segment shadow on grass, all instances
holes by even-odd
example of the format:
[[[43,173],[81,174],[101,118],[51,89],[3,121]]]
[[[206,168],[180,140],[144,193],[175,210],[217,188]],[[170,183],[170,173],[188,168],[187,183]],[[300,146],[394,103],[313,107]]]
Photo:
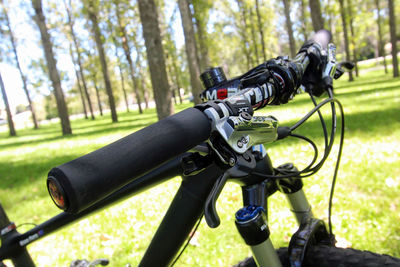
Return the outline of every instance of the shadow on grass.
[[[47,175],[51,168],[72,160],[78,157],[78,154],[71,153],[67,154],[57,157],[51,156],[53,157],[41,158],[37,161],[30,161],[4,162],[0,162],[0,173],[2,174],[0,186],[0,189],[13,189],[21,187],[26,186],[35,182],[39,179],[43,179],[43,187],[45,187],[45,183]],[[8,196],[1,195],[0,201]]]
[[[132,133],[142,128],[152,124],[152,122],[148,122],[132,124],[125,124],[128,123],[132,123],[136,120],[132,120],[131,122],[127,121],[115,124],[116,123],[108,123],[97,125],[98,124],[81,127],[80,129],[90,129],[90,130],[66,136],[56,136],[25,141],[21,141],[9,142],[5,144],[0,144],[0,149],[12,148],[25,145],[33,145],[48,142],[60,140],[68,140],[76,138],[86,137],[89,138],[95,135],[106,135],[114,132],[121,131],[126,131],[131,130]]]
[[[353,97],[355,101],[359,101],[355,99],[358,96],[365,96],[369,94],[381,93],[389,91],[399,90],[399,94],[400,92],[400,86],[386,86],[388,87],[378,88],[373,88],[364,90],[347,92],[341,92],[340,89],[336,91],[334,91],[334,97],[339,99],[340,100],[349,98]],[[296,97],[293,102],[294,105],[312,104],[310,98],[307,98],[296,100]],[[316,99],[318,103],[325,99],[326,96],[322,98],[316,98]]]
[[[340,84],[340,85],[336,87],[339,89],[343,89],[358,86],[369,85],[367,86],[378,84],[385,82],[392,82],[397,80],[392,77],[390,77],[382,75],[382,76],[375,77],[377,76],[369,77],[363,77],[359,80],[354,81],[352,82],[348,82],[344,84]]]
[[[377,111],[359,112],[360,113],[345,114],[345,138],[350,138],[355,134],[359,135],[362,134],[369,135],[372,137],[377,135],[382,136],[391,135],[394,127],[399,128],[400,122],[399,109],[394,107]],[[323,138],[323,134],[321,124],[317,114],[314,115],[314,120],[307,121],[294,132],[296,133],[304,135],[315,141],[321,141]],[[281,126],[292,126],[299,120],[290,120],[281,124]],[[341,120],[338,113],[337,133],[341,132],[340,131]],[[289,144],[298,142],[296,139],[290,138],[284,140]],[[331,124],[330,118],[324,116],[329,131]],[[270,147],[282,144],[282,141],[277,142],[269,145]],[[339,138],[338,134],[336,138]]]

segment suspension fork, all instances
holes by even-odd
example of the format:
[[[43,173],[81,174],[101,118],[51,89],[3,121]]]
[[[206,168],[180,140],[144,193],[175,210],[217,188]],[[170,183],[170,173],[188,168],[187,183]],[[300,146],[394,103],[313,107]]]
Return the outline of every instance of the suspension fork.
[[[313,214],[311,208],[311,206],[308,201],[303,190],[303,184],[302,180],[294,177],[295,178],[289,178],[279,179],[276,181],[277,187],[280,192],[284,193],[288,201],[292,211],[295,216],[297,221],[299,225],[303,222],[310,218],[313,218]],[[291,163],[287,163],[278,167],[281,169],[285,169],[289,172],[298,172],[297,168]]]
[[[276,185],[273,181],[265,180],[263,181],[255,175],[250,175],[244,182],[248,181],[250,183],[258,180],[260,182],[250,185],[243,184],[242,188],[243,202],[244,207],[236,213],[236,219],[235,223],[238,230],[247,245],[249,245],[256,263],[260,267],[281,267],[282,265],[270,238],[270,233],[267,218],[268,204],[267,200],[270,195],[277,191]],[[257,159],[256,171],[262,173],[272,175],[274,172],[271,161],[267,154],[265,154]]]

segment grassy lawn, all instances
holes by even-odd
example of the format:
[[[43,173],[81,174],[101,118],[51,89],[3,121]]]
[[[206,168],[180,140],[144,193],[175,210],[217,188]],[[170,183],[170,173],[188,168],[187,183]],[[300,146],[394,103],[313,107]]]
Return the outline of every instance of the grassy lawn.
[[[346,116],[346,133],[342,162],[336,187],[333,210],[334,230],[340,245],[400,256],[400,79],[394,79],[380,71],[366,73],[351,84],[346,81],[347,77],[336,83],[336,96],[343,103]],[[48,195],[45,184],[47,173],[51,168],[103,146],[156,121],[155,110],[147,110],[142,116],[134,112],[119,114],[120,122],[113,124],[108,116],[97,117],[95,121],[80,119],[72,121],[73,136],[61,137],[59,124],[44,125],[38,130],[25,129],[18,131],[19,137],[10,138],[5,132],[0,133],[0,201],[11,219],[17,223],[40,223],[59,213]],[[137,265],[181,180],[176,178],[80,221],[29,246],[29,250],[38,266],[68,266],[73,259],[109,258],[112,266]],[[216,229],[209,229],[204,221],[200,225],[195,243],[190,245],[176,266],[227,266],[236,263],[250,254],[249,249],[245,246],[235,228],[234,214],[241,206],[241,188],[234,184],[228,184],[220,196],[217,207],[221,218],[221,225]],[[326,219],[328,198],[337,149],[337,144],[331,154],[330,159],[317,175],[304,180],[306,193],[317,217]],[[269,224],[275,246],[287,246],[291,235],[296,229],[296,224],[282,195],[277,194],[271,197],[269,205]],[[292,161],[300,168],[306,165],[312,156],[312,148],[300,141],[289,139],[268,145],[268,151],[275,165]],[[278,118],[281,125],[292,125],[313,107],[306,94],[302,94],[288,105],[265,108],[262,113],[271,114]],[[322,131],[316,115],[297,131],[316,141],[322,149],[323,140]],[[28,230],[30,226],[21,226],[20,231]],[[190,105],[183,105],[175,108],[180,110]],[[325,107],[324,114],[329,114],[329,108]]]

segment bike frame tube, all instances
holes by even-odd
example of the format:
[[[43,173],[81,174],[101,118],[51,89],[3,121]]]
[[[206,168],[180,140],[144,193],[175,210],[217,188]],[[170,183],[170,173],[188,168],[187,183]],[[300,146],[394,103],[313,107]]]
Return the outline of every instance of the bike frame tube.
[[[143,267],[148,266],[167,266],[171,263],[194,226],[203,213],[205,202],[216,180],[223,172],[220,168],[215,165],[211,165],[199,174],[192,176],[185,177],[158,229],[145,253],[139,266]]]
[[[85,217],[110,205],[139,193],[151,187],[153,187],[165,181],[182,174],[181,163],[181,159],[189,153],[185,153],[166,163],[157,168],[145,175],[135,180],[114,193],[83,211],[77,214],[72,214],[63,212],[24,233],[7,237],[7,239],[2,241],[2,245],[0,248],[0,261],[6,259],[11,259],[15,253],[23,249],[29,244],[42,238],[56,231],[69,224],[77,221]],[[28,266],[23,264],[15,266]]]

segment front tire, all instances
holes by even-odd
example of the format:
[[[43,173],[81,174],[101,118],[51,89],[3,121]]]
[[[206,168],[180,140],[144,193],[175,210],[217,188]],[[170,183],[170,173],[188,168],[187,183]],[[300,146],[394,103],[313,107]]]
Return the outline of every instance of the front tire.
[[[392,257],[388,255],[383,255],[367,251],[362,251],[350,248],[345,249],[341,248],[322,245],[309,247],[308,249],[302,267],[313,267],[317,266],[322,267],[378,267],[400,267],[400,259]],[[277,251],[283,267],[290,267],[288,248],[281,248]],[[250,257],[242,261],[234,267],[257,267],[253,258]]]

